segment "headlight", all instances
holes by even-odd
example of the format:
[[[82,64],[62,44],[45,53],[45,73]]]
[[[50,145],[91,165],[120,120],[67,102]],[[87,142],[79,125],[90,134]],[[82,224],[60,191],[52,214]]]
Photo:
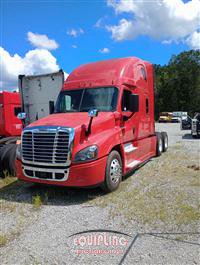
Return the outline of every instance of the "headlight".
[[[21,152],[22,154],[21,149],[21,143],[19,144],[17,144],[16,155],[17,158],[21,160]]]
[[[78,152],[75,156],[75,162],[82,162],[87,161],[94,160],[98,158],[98,147],[95,145],[91,145],[93,146],[90,146]]]

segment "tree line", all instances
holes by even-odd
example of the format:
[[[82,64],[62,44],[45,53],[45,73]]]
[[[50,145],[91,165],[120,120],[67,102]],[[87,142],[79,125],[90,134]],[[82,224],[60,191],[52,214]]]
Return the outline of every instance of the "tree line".
[[[200,50],[191,50],[183,52],[178,55],[172,55],[172,56],[168,64],[163,66],[159,65],[154,65],[155,73],[155,117],[158,118],[159,113],[163,111],[187,111],[189,115],[193,116],[195,112],[200,112]]]

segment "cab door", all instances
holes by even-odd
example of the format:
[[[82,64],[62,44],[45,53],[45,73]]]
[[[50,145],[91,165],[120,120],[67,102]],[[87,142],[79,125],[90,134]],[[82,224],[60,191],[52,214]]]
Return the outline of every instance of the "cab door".
[[[139,162],[139,152],[137,139],[138,129],[138,125],[137,127],[139,117],[138,113],[132,113],[129,108],[129,95],[133,93],[133,90],[126,88],[124,88],[122,96],[121,107],[122,111],[123,123],[122,130],[123,144],[125,156],[125,165],[126,169],[130,168],[130,169],[137,165]]]

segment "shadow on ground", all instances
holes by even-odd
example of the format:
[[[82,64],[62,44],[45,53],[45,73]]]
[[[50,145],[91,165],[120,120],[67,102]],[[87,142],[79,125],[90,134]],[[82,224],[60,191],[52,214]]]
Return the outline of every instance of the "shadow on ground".
[[[61,205],[59,206],[68,205],[78,205],[83,203],[88,202],[98,197],[106,195],[105,194],[100,187],[92,188],[76,188],[56,186],[44,185],[42,184],[28,183],[18,180],[16,180],[11,183],[0,188],[0,200],[4,200],[12,202],[25,203],[32,204],[33,198],[38,194],[41,198],[43,205]],[[151,161],[152,160],[146,161],[136,169],[132,170],[127,174],[123,177],[123,181],[125,181],[133,175],[140,168],[144,166],[147,162]]]
[[[199,140],[199,138],[193,138],[191,134],[192,133],[186,133],[188,134],[184,134],[182,137],[182,139],[189,140]]]
[[[93,199],[98,196],[102,196],[104,195],[103,191],[99,188],[87,188],[82,189],[78,188],[71,188],[54,186],[50,186],[35,184],[30,184],[17,180],[7,185],[0,189],[0,199],[15,202],[32,204],[34,196],[39,195],[41,198],[43,205],[76,205],[84,203]]]

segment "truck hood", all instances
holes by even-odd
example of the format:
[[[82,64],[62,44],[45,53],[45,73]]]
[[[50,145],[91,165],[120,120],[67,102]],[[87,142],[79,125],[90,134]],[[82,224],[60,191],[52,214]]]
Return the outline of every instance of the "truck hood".
[[[64,126],[73,128],[77,128],[83,125],[88,126],[90,119],[87,112],[81,112],[79,113],[63,113],[53,114],[39,120],[32,123],[28,126],[29,128],[35,126]],[[114,125],[113,124],[109,124],[109,123],[112,119],[114,123],[114,117],[114,116],[112,112],[100,112],[97,117],[93,117],[92,127],[101,127],[105,122],[108,128]]]

